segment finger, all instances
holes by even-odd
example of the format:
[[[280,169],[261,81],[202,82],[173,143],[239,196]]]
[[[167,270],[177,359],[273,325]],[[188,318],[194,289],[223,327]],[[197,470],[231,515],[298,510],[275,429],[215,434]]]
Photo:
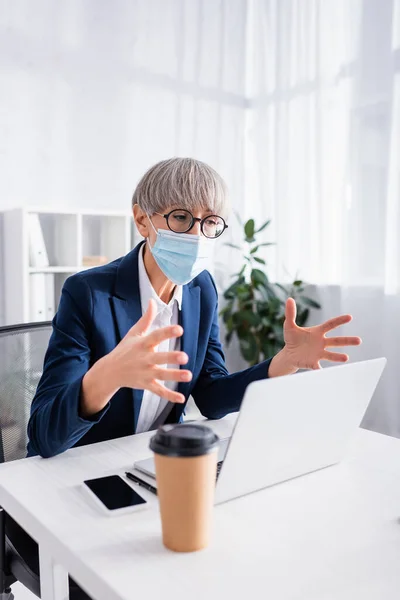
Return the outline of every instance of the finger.
[[[357,337],[333,337],[331,338],[325,338],[325,347],[335,347],[354,346],[359,346],[362,342],[361,338]]]
[[[295,300],[292,298],[288,298],[285,309],[285,318],[287,322],[287,324],[291,325],[295,325],[297,323],[295,323],[297,311]]]
[[[146,312],[142,316],[132,328],[128,331],[127,336],[145,335],[150,327],[156,315],[157,310],[156,309],[156,305],[154,300],[150,299]]]
[[[177,324],[173,326],[169,326],[157,329],[148,335],[146,339],[146,345],[151,348],[157,346],[165,340],[182,336],[183,332],[183,328]]]
[[[341,316],[330,319],[321,325],[322,331],[325,333],[334,329],[351,321],[353,316],[349,315],[343,315]]]
[[[349,358],[347,354],[325,351],[323,354],[322,359],[334,362],[347,362]]]
[[[319,361],[317,361],[317,362],[313,364],[312,369],[315,370],[321,370],[322,368],[322,366],[321,366]]]
[[[188,356],[185,352],[175,351],[169,352],[159,352],[153,353],[152,360],[153,364],[186,364],[188,361]]]
[[[173,391],[167,388],[161,384],[157,382],[153,382],[148,388],[148,389],[161,398],[165,399],[171,402],[178,403],[182,403],[186,401],[184,395]]]
[[[191,371],[182,369],[170,369],[157,367],[153,369],[152,374],[155,379],[163,381],[178,381],[188,382],[192,380],[192,375]]]

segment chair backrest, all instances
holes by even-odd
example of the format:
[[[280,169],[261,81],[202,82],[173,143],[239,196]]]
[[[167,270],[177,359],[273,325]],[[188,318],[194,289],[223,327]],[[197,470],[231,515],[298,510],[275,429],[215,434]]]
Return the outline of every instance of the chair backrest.
[[[39,381],[42,374],[44,357],[52,330],[51,322],[44,322],[4,327],[0,327],[0,463],[26,457],[27,429],[31,404]]]

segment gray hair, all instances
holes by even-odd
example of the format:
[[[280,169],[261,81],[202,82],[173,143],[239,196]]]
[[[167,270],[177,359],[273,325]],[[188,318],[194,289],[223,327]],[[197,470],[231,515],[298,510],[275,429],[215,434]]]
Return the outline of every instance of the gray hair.
[[[150,216],[157,212],[162,213],[170,207],[184,208],[193,212],[197,210],[209,210],[213,213],[226,217],[229,212],[229,207],[226,184],[220,175],[212,168],[201,161],[189,158],[173,158],[159,162],[148,170],[139,182],[133,195],[132,204],[136,204]]]

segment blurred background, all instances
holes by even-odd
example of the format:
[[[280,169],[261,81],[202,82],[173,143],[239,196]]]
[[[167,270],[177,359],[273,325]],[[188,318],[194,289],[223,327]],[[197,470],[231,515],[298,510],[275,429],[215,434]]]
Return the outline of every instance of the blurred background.
[[[125,254],[139,241],[130,217],[131,195],[140,176],[155,162],[173,156],[189,156],[203,160],[220,172],[228,184],[233,211],[227,231],[218,243],[214,272],[221,298],[221,310],[241,291],[227,292],[241,267],[249,240],[276,245],[260,247],[257,267],[269,281],[281,283],[288,294],[294,287],[306,296],[304,317],[310,325],[342,313],[352,312],[355,321],[345,331],[363,337],[364,345],[349,352],[353,361],[385,355],[390,361],[363,424],[378,431],[400,437],[400,260],[400,0],[0,0],[0,325],[52,320],[64,280],[74,272]],[[240,340],[233,329],[226,353],[231,370],[250,364],[251,339]],[[272,345],[279,345],[279,335],[272,332],[281,324],[281,302],[272,317],[265,317]],[[222,337],[233,328],[231,320],[221,318]],[[256,313],[251,336],[259,327]],[[270,218],[270,225],[256,232]]]

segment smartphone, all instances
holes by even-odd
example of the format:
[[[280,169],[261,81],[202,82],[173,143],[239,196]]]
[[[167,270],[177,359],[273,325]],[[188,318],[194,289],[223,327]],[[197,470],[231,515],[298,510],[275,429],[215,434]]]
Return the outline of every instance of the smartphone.
[[[145,499],[140,495],[126,482],[119,475],[114,475],[83,481],[86,488],[92,493],[93,497],[102,508],[106,510],[108,514],[120,514],[130,512],[144,507],[147,503]]]

